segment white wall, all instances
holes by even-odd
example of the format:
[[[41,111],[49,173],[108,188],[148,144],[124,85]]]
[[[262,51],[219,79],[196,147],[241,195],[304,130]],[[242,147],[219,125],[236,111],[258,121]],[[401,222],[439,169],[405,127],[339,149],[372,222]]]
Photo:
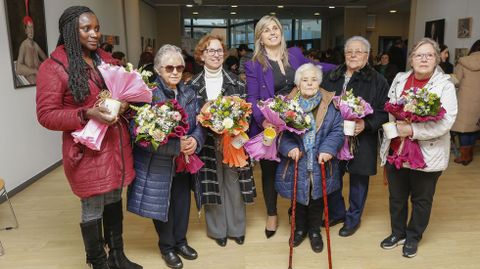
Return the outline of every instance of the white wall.
[[[413,42],[409,41],[409,45],[414,43],[424,36],[425,26],[425,22],[428,21],[440,19],[445,19],[445,29],[444,42],[449,48],[451,55],[450,59],[454,58],[454,54],[455,48],[470,48],[475,41],[480,38],[480,17],[478,16],[480,13],[480,1],[476,0],[457,0],[453,1],[449,0],[417,0],[414,32],[413,36],[414,38]],[[473,17],[472,33],[471,38],[457,38],[458,18]]]
[[[35,87],[23,88],[15,90],[13,86],[13,79],[10,60],[10,52],[7,35],[7,28],[5,20],[5,14],[4,1],[0,1],[0,81],[1,85],[0,112],[2,125],[0,133],[0,177],[5,178],[7,190],[11,190],[38,174],[61,159],[61,133],[47,130],[37,124],[35,108]],[[74,5],[82,5],[89,6],[99,18],[102,32],[108,34],[120,36],[120,45],[116,49],[125,50],[124,26],[123,21],[121,0],[82,0],[45,0],[45,14],[47,30],[47,36],[49,53],[54,50],[58,37],[58,19],[65,8]]]
[[[157,38],[157,20],[156,9],[147,4],[142,1],[140,1],[140,36],[143,36],[145,40],[144,41],[144,46],[145,48],[146,40],[147,38],[154,39],[156,39],[156,44],[155,52],[159,47],[159,41]]]

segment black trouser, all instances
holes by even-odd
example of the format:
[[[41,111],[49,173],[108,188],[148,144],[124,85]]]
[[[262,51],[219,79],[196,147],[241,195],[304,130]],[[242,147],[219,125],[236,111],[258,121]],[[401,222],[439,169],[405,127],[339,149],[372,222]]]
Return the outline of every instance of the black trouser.
[[[153,220],[159,239],[158,245],[162,254],[174,251],[174,249],[187,244],[186,235],[188,227],[190,207],[191,198],[190,193],[190,184],[188,176],[185,174],[180,174],[173,178],[170,194],[170,204],[168,214],[168,221],[164,222],[157,220]]]
[[[389,202],[392,233],[400,237],[406,236],[407,241],[420,241],[429,221],[432,205],[434,195],[437,181],[442,172],[426,172],[403,168],[398,170],[393,166],[388,163],[386,167],[389,186]],[[410,220],[407,226],[408,212],[408,200],[409,196],[411,197],[412,209]]]
[[[278,164],[276,161],[264,160],[260,160],[260,164],[262,172],[262,186],[263,194],[268,216],[277,216],[277,193],[275,189],[275,177],[276,171]]]
[[[319,232],[322,221],[323,211],[324,206],[323,205],[323,197],[318,198],[320,199],[315,200],[311,199],[308,205],[304,205],[297,202],[296,205],[296,210],[295,222],[296,230],[299,230],[307,232],[312,231]]]

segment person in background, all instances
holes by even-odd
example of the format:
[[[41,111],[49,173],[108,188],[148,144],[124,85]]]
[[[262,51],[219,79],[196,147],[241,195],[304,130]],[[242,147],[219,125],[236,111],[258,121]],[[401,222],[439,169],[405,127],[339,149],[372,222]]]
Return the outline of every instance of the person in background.
[[[302,55],[302,51],[297,47],[293,47],[287,50],[285,39],[282,26],[279,20],[275,16],[266,15],[260,19],[255,28],[255,50],[252,59],[245,64],[245,70],[247,85],[247,101],[253,104],[253,116],[250,125],[249,136],[252,137],[263,131],[263,129],[272,126],[264,117],[257,105],[258,101],[267,99],[279,95],[289,95],[295,86],[294,81],[295,70],[301,65],[310,61]],[[260,160],[260,164],[262,172],[262,183],[264,198],[267,209],[267,219],[265,229],[265,234],[268,239],[275,234],[278,225],[277,210],[277,193],[274,186],[275,174],[278,164],[277,162],[268,160]],[[323,69],[331,69],[335,66],[328,64],[322,64]]]
[[[244,244],[246,229],[246,213],[245,204],[252,203],[256,193],[254,186],[252,170],[250,166],[243,168],[230,167],[223,163],[222,137],[208,129],[204,148],[200,153],[200,158],[206,165],[200,169],[198,175],[202,188],[202,204],[204,205],[207,235],[214,240],[219,246],[224,247],[227,243],[227,238],[231,238],[239,245]],[[238,77],[223,66],[224,55],[226,48],[222,37],[215,35],[204,35],[195,48],[195,57],[198,64],[203,65],[205,69],[195,76],[190,83],[195,90],[202,106],[207,102],[222,96],[237,96],[246,99],[245,84],[237,78]]]
[[[429,222],[436,185],[441,174],[448,167],[450,147],[450,130],[457,114],[457,103],[454,84],[450,81],[450,76],[445,74],[437,67],[440,62],[440,50],[438,44],[430,38],[422,38],[413,48],[409,56],[409,60],[412,70],[400,73],[396,77],[390,89],[388,96],[392,102],[404,94],[406,90],[413,88],[425,88],[439,96],[442,106],[446,111],[444,118],[434,122],[410,122],[396,120],[399,137],[390,140],[383,136],[382,145],[380,151],[381,165],[385,165],[388,182],[389,196],[389,205],[391,228],[391,234],[380,243],[381,248],[389,250],[403,244],[403,256],[410,258],[415,257],[417,253],[418,245]],[[386,162],[387,155],[397,151],[401,145],[400,138],[409,138],[418,140],[426,166],[425,168],[414,169],[404,166],[399,169]],[[410,217],[408,215],[408,203],[409,197],[412,205]],[[390,114],[390,121],[395,121],[394,117]]]
[[[355,129],[356,149],[353,153],[353,159],[346,161],[341,161],[340,172],[341,178],[347,171],[350,176],[349,207],[347,212],[341,189],[330,194],[328,198],[330,221],[330,227],[344,221],[343,227],[339,231],[340,236],[345,237],[353,235],[360,226],[361,218],[366,201],[368,192],[370,176],[375,175],[377,171],[377,157],[378,131],[388,119],[388,115],[384,110],[384,105],[387,100],[388,84],[385,78],[367,64],[370,43],[365,38],[358,36],[353,36],[346,41],[344,50],[345,58],[345,63],[326,75],[322,83],[322,88],[334,92],[338,95],[342,95],[346,90],[353,90],[353,94],[362,98],[372,106],[374,112],[362,119],[356,120]]]
[[[439,65],[441,67],[445,74],[452,74],[454,70],[454,68],[453,64],[450,63],[450,59],[449,56],[450,56],[448,48],[446,45],[441,44],[440,47],[440,57],[441,61]]]
[[[395,40],[393,46],[391,46],[388,52],[390,57],[390,63],[396,66],[397,66],[398,70],[402,72],[405,71],[406,66],[404,50],[403,45],[404,45],[401,39],[400,38]]]
[[[120,51],[116,51],[112,53],[112,57],[118,60],[123,67],[126,67],[127,63],[127,59],[126,58],[125,53],[124,53]]]
[[[125,269],[140,269],[143,267],[132,262],[124,255],[123,232],[122,188],[129,185],[135,177],[128,124],[122,116],[113,118],[106,107],[96,106],[98,94],[106,88],[97,67],[100,63],[119,64],[110,54],[97,47],[101,35],[99,22],[92,10],[83,6],[71,6],[63,12],[59,20],[60,35],[56,48],[51,55],[40,67],[38,74],[36,99],[37,107],[37,117],[40,124],[48,129],[63,132],[62,146],[63,166],[72,190],[81,200],[81,222],[80,226],[86,253],[86,261],[94,269],[120,268]],[[106,131],[100,151],[93,150],[79,143],[75,143],[71,133],[84,127],[90,119],[111,126]],[[128,109],[128,103],[122,103],[120,115]],[[108,259],[105,251],[104,238],[108,246]]]
[[[253,56],[253,50],[249,48],[246,44],[242,44],[237,48],[239,59],[239,69],[238,67],[239,78],[243,81],[247,80],[246,79],[245,70],[245,63],[251,60]]]
[[[454,159],[455,163],[460,163],[467,166],[473,159],[475,144],[479,134],[480,127],[477,123],[480,116],[480,40],[477,40],[472,46],[467,56],[461,58],[455,68],[454,79],[458,87],[457,95],[458,101],[458,116],[451,130],[459,137],[460,147],[460,156]]]
[[[385,77],[389,85],[391,85],[393,81],[393,80],[398,72],[398,68],[394,65],[389,62],[389,54],[385,52],[381,54],[380,62],[379,64],[375,66],[375,70],[381,74]]]
[[[187,156],[200,151],[205,138],[205,134],[202,127],[197,123],[196,116],[200,110],[195,91],[181,81],[182,73],[185,67],[181,49],[173,45],[166,44],[159,49],[155,57],[155,70],[158,75],[156,81],[158,85],[153,91],[152,106],[174,98],[184,110],[187,116],[187,122],[189,126],[188,134],[180,138],[171,137],[166,144],[161,145],[155,150],[152,145],[145,147],[136,143],[133,150],[134,156],[136,177],[128,192],[128,200],[127,207],[128,211],[144,217],[152,219],[159,239],[158,244],[162,257],[168,267],[178,269],[183,268],[183,263],[179,255],[188,260],[197,259],[198,253],[188,244],[186,236],[188,228],[191,197],[190,188],[192,175],[185,172],[175,172],[175,158],[183,153]]]
[[[139,62],[137,68],[140,69],[152,72],[153,75],[149,77],[149,82],[151,82],[155,81],[158,75],[158,74],[154,69],[154,56],[152,53],[148,52],[143,52],[140,56]]]
[[[154,52],[154,48],[152,46],[148,45],[147,45],[144,50],[144,52],[147,52],[152,54],[153,56]]]
[[[238,53],[236,48],[231,48],[228,52],[228,56],[225,60],[225,62],[224,64],[226,69],[230,72],[234,74],[238,74],[239,62]]]
[[[109,53],[112,54],[113,49],[113,45],[110,44],[106,42],[105,42],[101,44],[100,47],[100,48]]]
[[[312,126],[305,134],[301,136],[285,131],[279,141],[279,151],[282,159],[276,172],[275,187],[281,196],[291,200],[293,195],[294,167],[298,160],[298,173],[297,194],[294,237],[292,238],[294,247],[299,246],[308,235],[312,250],[317,253],[323,251],[323,241],[320,231],[324,206],[323,202],[322,183],[320,164],[324,162],[328,169],[326,183],[328,194],[340,188],[340,176],[338,168],[338,161],[335,157],[344,142],[343,121],[341,114],[334,106],[332,100],[335,94],[320,88],[322,77],[321,68],[311,63],[307,63],[298,68],[295,75],[295,83],[299,89],[298,103],[311,119]]]

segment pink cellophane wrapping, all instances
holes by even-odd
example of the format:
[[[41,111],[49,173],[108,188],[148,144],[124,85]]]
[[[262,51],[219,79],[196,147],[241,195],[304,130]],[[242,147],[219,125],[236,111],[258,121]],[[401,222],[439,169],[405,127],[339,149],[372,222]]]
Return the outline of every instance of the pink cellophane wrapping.
[[[258,105],[258,107],[264,116],[266,121],[272,124],[277,130],[277,136],[269,147],[263,144],[263,132],[259,133],[248,141],[244,146],[244,148],[252,159],[257,160],[263,159],[268,160],[272,160],[280,162],[280,158],[278,156],[277,144],[278,136],[281,132],[285,130],[298,134],[303,134],[307,130],[298,130],[294,128],[290,127],[286,125],[285,121],[280,118],[279,113],[272,110],[266,105],[269,101],[274,99],[269,99],[264,102],[265,105]]]
[[[364,98],[358,97],[360,101],[364,108],[363,114],[360,114],[353,111],[352,108],[345,104],[340,102],[341,96],[333,96],[333,101],[339,110],[344,120],[350,120],[355,121],[356,119],[360,119],[368,115],[373,113],[373,110],[370,104],[362,99]],[[340,150],[337,154],[337,159],[342,160],[350,160],[354,158],[353,154],[350,149],[353,142],[351,137],[345,135],[344,144]]]
[[[121,66],[114,66],[106,64],[101,64],[98,68],[102,75],[105,81],[105,83],[111,94],[111,98],[126,102],[139,102],[150,103],[152,100],[152,93],[151,91],[142,79],[141,75],[136,72],[128,72]],[[100,123],[94,120],[89,120],[85,127],[81,130],[76,131],[72,133],[75,142],[83,144],[89,148],[95,150],[100,150],[103,139],[108,128],[108,125]]]
[[[426,166],[422,152],[417,140],[406,138],[402,139],[400,152],[395,152],[391,155],[387,156],[387,161],[398,169],[402,167],[404,163],[408,163],[409,167],[413,169],[418,169],[425,168]],[[418,122],[437,121],[442,119],[447,111],[442,107],[437,115],[433,116],[420,116],[404,110],[404,105],[387,102],[385,105],[385,110],[394,116],[398,120],[406,120],[410,122]]]

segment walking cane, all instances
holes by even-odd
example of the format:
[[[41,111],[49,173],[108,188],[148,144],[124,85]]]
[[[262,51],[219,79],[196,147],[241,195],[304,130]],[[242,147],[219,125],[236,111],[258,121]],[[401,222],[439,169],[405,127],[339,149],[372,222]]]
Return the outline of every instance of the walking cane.
[[[322,188],[324,205],[325,225],[326,234],[327,238],[327,245],[328,255],[329,269],[332,269],[332,265],[331,248],[330,241],[329,224],[328,203],[326,185],[326,176],[325,163],[321,162],[322,183]]]
[[[293,243],[295,226],[296,206],[297,187],[298,167],[298,162],[296,159],[294,169],[294,182],[293,195],[291,203],[292,210],[291,223],[291,230],[289,246],[290,247],[289,254],[289,265],[288,269],[292,269],[293,255]]]

